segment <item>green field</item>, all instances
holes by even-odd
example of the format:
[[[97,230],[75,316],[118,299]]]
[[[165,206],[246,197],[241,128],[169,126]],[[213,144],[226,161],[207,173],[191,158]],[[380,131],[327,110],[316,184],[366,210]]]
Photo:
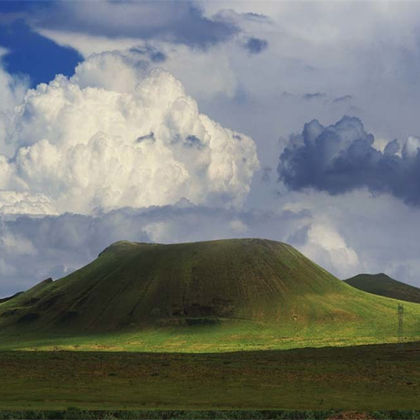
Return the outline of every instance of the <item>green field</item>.
[[[400,339],[397,335],[397,319],[395,310],[395,314],[390,325],[378,322],[374,325],[354,325],[350,327],[331,324],[312,325],[299,329],[300,326],[284,328],[275,325],[246,321],[228,321],[219,325],[160,328],[147,328],[140,331],[119,332],[96,334],[77,335],[41,334],[36,331],[32,334],[28,332],[22,336],[9,334],[0,334],[0,350],[35,350],[110,351],[171,352],[196,353],[288,349],[307,347],[346,346],[381,343],[397,343]],[[402,339],[405,342],[419,341],[417,330],[412,330],[410,335],[406,334]]]
[[[242,352],[211,354],[196,354],[108,352],[0,352],[0,409],[64,409],[71,407],[90,409],[182,409],[195,410],[218,409],[244,409],[248,410],[269,409],[319,410],[338,409],[379,410],[411,410],[420,408],[420,401],[416,398],[420,391],[420,343],[402,345],[379,345],[342,348],[302,349],[283,351]]]

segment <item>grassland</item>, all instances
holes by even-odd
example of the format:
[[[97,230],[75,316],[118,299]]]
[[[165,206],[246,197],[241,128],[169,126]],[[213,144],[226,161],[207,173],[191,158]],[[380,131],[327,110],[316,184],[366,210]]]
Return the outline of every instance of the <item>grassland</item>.
[[[412,342],[419,341],[418,329],[413,328],[402,337],[397,336],[397,324],[396,307],[395,314],[390,325],[380,322],[365,324],[340,325],[329,323],[310,324],[306,326],[290,325],[283,327],[275,325],[248,321],[234,321],[230,320],[220,324],[199,326],[146,328],[140,331],[128,331],[79,335],[49,334],[40,334],[37,330],[32,333],[27,332],[22,336],[18,334],[0,334],[0,350],[34,350],[55,351],[59,350],[80,351],[110,351],[165,352],[199,353],[287,349],[311,347],[337,346],[335,347],[383,343]]]
[[[284,351],[238,352],[232,353],[202,354],[87,352],[0,352],[0,409],[65,409],[69,407],[77,407],[81,409],[187,409],[191,410],[222,409],[243,409],[247,410],[268,409],[320,410],[337,409],[368,410],[419,409],[420,373],[418,366],[420,359],[420,343],[398,345],[379,345],[341,348],[303,349]]]

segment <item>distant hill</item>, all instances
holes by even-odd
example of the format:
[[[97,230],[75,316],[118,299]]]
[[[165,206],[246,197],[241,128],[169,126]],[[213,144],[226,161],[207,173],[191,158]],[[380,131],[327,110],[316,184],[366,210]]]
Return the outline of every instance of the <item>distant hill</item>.
[[[392,298],[411,302],[420,303],[420,289],[396,280],[383,273],[377,274],[360,274],[346,280],[344,281],[348,284],[358,289],[371,293]]]
[[[2,303],[12,299],[18,296],[24,292],[18,292],[16,293],[11,296],[6,297],[2,298],[0,298],[0,303]]]
[[[80,346],[110,346],[115,349],[131,349],[173,351],[214,351],[218,349],[227,349],[296,347],[308,345],[328,345],[336,343],[381,342],[396,334],[396,306],[395,301],[360,291],[341,281],[311,261],[291,246],[280,242],[257,239],[233,239],[225,240],[165,245],[122,241],[115,243],[103,251],[92,263],[57,281],[45,280],[26,292],[0,304],[0,345],[6,346],[13,336],[21,348],[27,340],[32,340],[30,347],[39,347],[41,342],[58,343],[56,337],[67,337],[64,342]],[[420,335],[420,306],[407,304],[405,315],[405,331],[409,336]]]

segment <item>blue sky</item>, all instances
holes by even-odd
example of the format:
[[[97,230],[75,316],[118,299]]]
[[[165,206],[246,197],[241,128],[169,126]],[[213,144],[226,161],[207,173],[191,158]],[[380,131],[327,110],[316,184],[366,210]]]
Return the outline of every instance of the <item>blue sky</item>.
[[[0,1],[0,296],[22,289],[48,276],[58,277],[88,262],[112,241],[123,239],[167,242],[255,236],[287,241],[342,279],[361,272],[383,272],[420,287],[419,245],[420,225],[420,130],[417,117],[420,98],[420,42],[419,5],[415,2],[227,1],[35,1]]]
[[[83,58],[78,51],[70,47],[62,46],[36,32],[23,19],[19,19],[7,24],[3,25],[0,35],[0,45],[9,51],[3,56],[3,60],[4,69],[9,73],[13,75],[22,75],[30,77],[30,87],[35,87],[40,83],[47,83],[54,79],[56,74],[62,74],[68,76],[72,75],[76,66]]]

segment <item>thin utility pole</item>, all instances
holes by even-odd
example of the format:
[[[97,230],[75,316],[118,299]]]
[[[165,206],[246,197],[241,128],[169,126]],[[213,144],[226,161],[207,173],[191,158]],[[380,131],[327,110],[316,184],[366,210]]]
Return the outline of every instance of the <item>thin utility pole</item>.
[[[401,345],[403,342],[403,323],[404,307],[402,304],[398,304],[398,341]]]

